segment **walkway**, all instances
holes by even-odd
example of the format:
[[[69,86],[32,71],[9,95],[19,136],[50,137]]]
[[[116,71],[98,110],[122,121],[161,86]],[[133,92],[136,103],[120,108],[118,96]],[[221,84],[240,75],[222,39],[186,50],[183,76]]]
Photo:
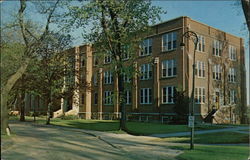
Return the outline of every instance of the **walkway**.
[[[1,139],[4,141],[12,140],[12,145],[5,147],[1,145],[1,156],[3,160],[59,160],[57,159],[64,160],[127,160],[162,159],[175,160],[175,157],[183,152],[167,148],[171,143],[153,141],[154,137],[133,136],[125,134],[118,134],[103,132],[91,131],[87,131],[79,129],[60,127],[41,125],[35,125],[31,123],[24,123],[17,122],[9,124],[14,134],[10,139]]]

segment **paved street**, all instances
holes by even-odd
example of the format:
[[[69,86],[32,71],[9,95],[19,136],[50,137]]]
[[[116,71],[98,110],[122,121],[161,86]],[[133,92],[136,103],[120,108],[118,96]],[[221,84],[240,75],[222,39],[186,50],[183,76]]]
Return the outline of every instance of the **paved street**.
[[[171,143],[153,141],[155,137],[132,136],[125,134],[116,134],[104,132],[86,131],[75,129],[51,126],[34,125],[31,123],[24,123],[17,122],[10,124],[12,132],[16,134],[10,139],[12,143],[6,147],[2,148],[2,159],[7,160],[79,160],[143,160],[148,159],[161,160],[165,159],[170,160],[174,160],[174,157],[181,153],[180,151],[169,149],[167,146],[171,145]]]

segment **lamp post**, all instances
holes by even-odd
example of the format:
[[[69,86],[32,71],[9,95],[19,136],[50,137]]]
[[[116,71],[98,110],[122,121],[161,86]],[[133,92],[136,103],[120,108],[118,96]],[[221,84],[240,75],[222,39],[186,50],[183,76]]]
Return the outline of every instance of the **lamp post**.
[[[191,31],[186,31],[182,36],[182,38],[187,38],[189,40],[191,39],[193,41],[194,45],[193,62],[193,71],[192,84],[192,88],[191,101],[192,107],[189,107],[189,117],[188,119],[189,127],[191,127],[190,144],[190,149],[194,149],[194,114],[195,102],[194,98],[195,84],[195,71],[196,67],[195,60],[195,53],[197,48],[198,40],[199,40],[197,34],[195,32]],[[185,46],[184,42],[183,42],[179,45],[184,47]]]

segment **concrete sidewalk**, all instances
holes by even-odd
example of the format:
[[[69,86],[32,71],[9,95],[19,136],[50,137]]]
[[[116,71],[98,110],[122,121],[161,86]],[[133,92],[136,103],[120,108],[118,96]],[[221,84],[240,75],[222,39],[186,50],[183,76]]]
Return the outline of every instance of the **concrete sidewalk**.
[[[236,132],[240,133],[249,134],[249,132],[247,131],[240,131],[242,130],[246,130],[248,129],[249,131],[249,127],[235,127],[233,128],[227,128],[219,129],[209,130],[205,130],[195,131],[195,134],[204,134],[211,133],[226,132]],[[179,133],[175,133],[159,134],[153,134],[149,136],[154,137],[163,138],[170,137],[174,137],[185,136],[189,136],[190,134],[190,132],[177,132]]]

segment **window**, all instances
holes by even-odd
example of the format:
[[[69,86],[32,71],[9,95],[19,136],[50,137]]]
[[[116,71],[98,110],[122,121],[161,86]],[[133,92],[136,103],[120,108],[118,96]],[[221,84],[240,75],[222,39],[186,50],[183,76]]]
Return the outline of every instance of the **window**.
[[[130,90],[126,90],[125,93],[125,104],[131,104],[131,91]]]
[[[98,104],[98,93],[96,91],[94,94],[94,104]]]
[[[205,40],[204,36],[198,35],[198,40],[197,47],[197,51],[204,52],[205,52]]]
[[[152,78],[152,68],[151,64],[144,64],[140,66],[141,78],[139,79],[143,80],[147,80]]]
[[[176,68],[176,60],[164,60],[166,61],[162,61],[162,76],[163,78],[176,76],[177,73]]]
[[[112,60],[111,55],[105,55],[104,58],[104,64],[108,64],[111,63]]]
[[[169,51],[175,49],[176,49],[177,45],[177,41],[176,43],[177,37],[177,33],[175,32],[172,32],[162,35],[162,51]]]
[[[235,82],[236,80],[236,69],[234,68],[229,68],[228,79],[229,82]]]
[[[198,105],[199,104],[205,103],[205,88],[203,87],[197,87],[199,88],[195,88],[195,101]]]
[[[222,53],[222,42],[218,41],[219,40],[214,40],[213,45],[213,55],[218,56],[220,57]]]
[[[82,94],[81,99],[81,104],[84,104],[84,94]]]
[[[221,76],[222,68],[220,65],[214,65],[213,68],[213,79],[217,80],[221,80]]]
[[[105,91],[104,94],[104,104],[109,105],[113,104],[112,98],[113,92],[109,91]]]
[[[124,73],[123,76],[123,82],[131,82],[131,79],[128,74]]]
[[[230,90],[229,93],[229,104],[235,104],[236,102],[236,91],[234,90]]]
[[[148,38],[148,39],[143,40],[141,45],[141,49],[140,56],[145,56],[153,54],[152,53],[152,38]]]
[[[130,54],[129,45],[124,45],[126,46],[122,46],[122,59],[124,60],[128,60],[130,58]]]
[[[229,45],[229,59],[235,61],[236,61],[237,57],[236,51],[236,47],[235,47],[231,45]]]
[[[152,92],[151,88],[143,88],[139,91],[141,91],[140,94],[140,103],[143,104],[151,104],[152,102]]]
[[[84,55],[80,55],[80,67],[84,67],[85,64]]]
[[[107,71],[105,72],[104,73],[104,84],[112,84],[113,82],[113,76],[111,71]]]
[[[98,60],[96,55],[94,55],[93,58],[94,66],[97,66],[98,64]]]
[[[93,76],[93,80],[94,86],[97,86],[98,83],[97,78],[97,74],[96,72]]]
[[[200,78],[204,78],[205,76],[205,62],[199,61],[197,61],[196,64],[196,75]]]
[[[162,103],[165,104],[169,104],[174,103],[174,101],[175,87],[173,86],[165,86],[167,87],[163,87],[162,90]]]

